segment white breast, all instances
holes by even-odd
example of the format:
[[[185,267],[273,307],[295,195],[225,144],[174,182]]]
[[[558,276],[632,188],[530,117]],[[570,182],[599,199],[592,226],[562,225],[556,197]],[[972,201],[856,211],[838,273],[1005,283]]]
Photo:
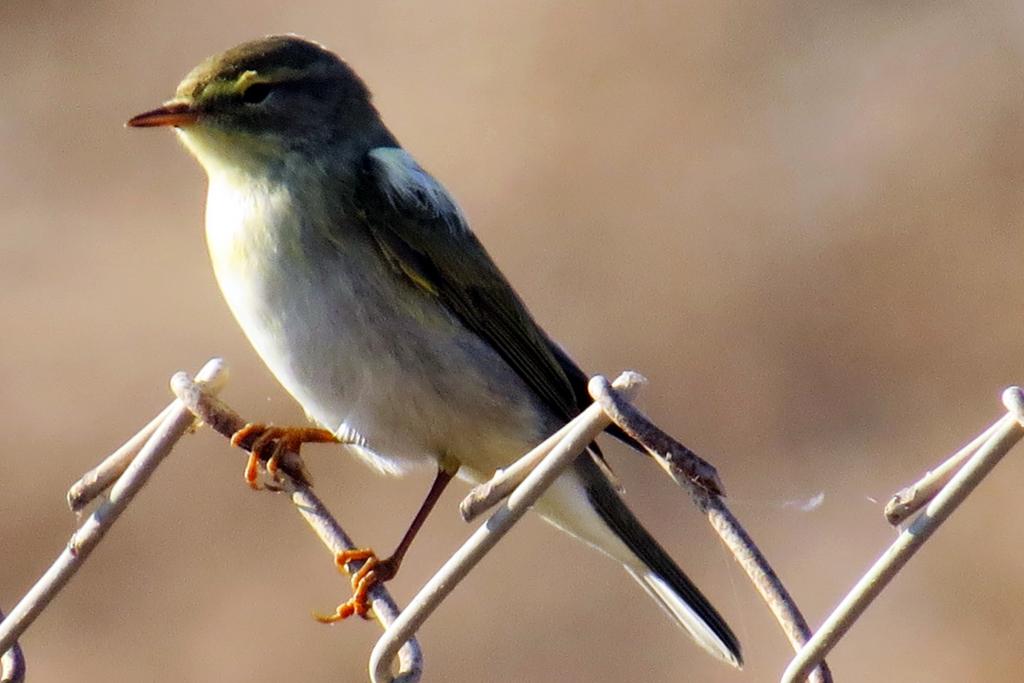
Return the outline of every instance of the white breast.
[[[440,308],[401,282],[366,240],[355,235],[327,240],[316,229],[317,209],[307,203],[299,207],[295,197],[278,187],[250,180],[238,182],[228,174],[211,175],[207,211],[207,238],[218,282],[229,305],[256,350],[282,384],[317,422],[342,435],[360,434],[369,444],[358,453],[383,471],[397,472],[452,456],[470,466],[467,476],[486,476],[536,443],[549,427],[539,423],[534,404],[521,380],[487,347]]]

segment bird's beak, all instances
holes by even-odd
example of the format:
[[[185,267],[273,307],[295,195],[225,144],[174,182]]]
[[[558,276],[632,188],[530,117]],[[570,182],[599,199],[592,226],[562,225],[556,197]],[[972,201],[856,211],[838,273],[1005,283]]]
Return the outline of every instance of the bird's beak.
[[[186,102],[170,102],[156,109],[132,117],[126,125],[130,127],[182,127],[194,124],[199,118],[199,113]]]

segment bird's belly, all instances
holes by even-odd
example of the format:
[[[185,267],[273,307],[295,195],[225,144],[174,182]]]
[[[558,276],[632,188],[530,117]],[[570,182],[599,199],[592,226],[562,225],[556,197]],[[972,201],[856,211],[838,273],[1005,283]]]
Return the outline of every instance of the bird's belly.
[[[336,251],[313,262],[302,248],[238,249],[232,258],[218,253],[214,239],[209,241],[218,281],[232,311],[261,358],[312,419],[343,437],[359,434],[366,446],[354,450],[382,471],[397,472],[442,461],[462,466],[462,475],[475,480],[484,479],[531,448],[559,425],[517,375],[488,345],[467,330],[435,301],[398,277],[374,250],[356,241],[345,254]]]
[[[219,284],[232,311],[261,358],[312,419],[341,436],[360,435],[366,444],[352,450],[382,471],[397,473],[419,466],[458,465],[460,477],[479,483],[522,455],[559,427],[560,423],[518,375],[491,347],[465,328],[435,300],[408,284],[384,262],[377,248],[354,229],[340,243],[338,235],[319,241],[294,220],[288,197],[240,195],[236,186],[217,186],[212,176],[207,213],[207,240]],[[619,556],[623,547],[593,510],[578,474],[572,470],[565,472],[534,506],[544,518],[604,551]]]

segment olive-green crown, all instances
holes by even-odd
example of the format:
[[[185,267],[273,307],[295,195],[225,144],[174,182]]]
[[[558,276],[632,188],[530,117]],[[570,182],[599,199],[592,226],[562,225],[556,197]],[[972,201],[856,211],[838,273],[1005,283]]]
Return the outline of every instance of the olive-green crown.
[[[370,94],[364,83],[347,64],[334,54],[316,43],[293,35],[280,35],[247,42],[207,59],[189,73],[177,88],[177,99],[208,99],[217,95],[239,94],[256,83],[281,84],[300,80],[307,84],[322,83],[331,87],[335,93],[346,97],[369,98]],[[345,92],[337,92],[338,86],[344,86]]]

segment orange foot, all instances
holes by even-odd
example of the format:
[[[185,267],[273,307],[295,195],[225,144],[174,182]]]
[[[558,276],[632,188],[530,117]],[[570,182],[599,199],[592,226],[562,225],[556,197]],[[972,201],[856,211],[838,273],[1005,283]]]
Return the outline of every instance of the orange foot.
[[[277,427],[270,425],[255,423],[250,423],[232,435],[231,445],[243,448],[250,452],[244,475],[245,480],[254,491],[260,488],[258,481],[258,468],[260,461],[266,461],[266,469],[270,476],[276,478],[279,467],[279,460],[282,454],[290,451],[298,454],[303,443],[320,443],[337,441],[336,437],[327,430],[308,427]]]
[[[368,591],[376,584],[387,581],[394,577],[397,572],[397,564],[390,559],[381,561],[371,549],[353,549],[340,552],[335,556],[335,563],[340,570],[350,574],[347,564],[353,561],[364,561],[363,565],[350,576],[353,593],[351,598],[337,607],[335,613],[331,615],[314,614],[314,618],[322,623],[329,624],[343,620],[353,615],[358,615],[366,619],[369,611]]]

